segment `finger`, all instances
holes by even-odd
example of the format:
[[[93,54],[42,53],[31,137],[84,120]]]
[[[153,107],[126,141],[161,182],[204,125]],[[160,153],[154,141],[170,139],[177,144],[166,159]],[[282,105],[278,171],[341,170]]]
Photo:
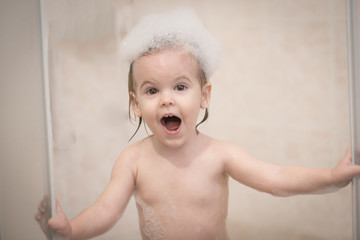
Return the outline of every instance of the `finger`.
[[[47,208],[47,197],[45,196],[40,202],[38,207],[38,211],[43,212],[45,212]]]
[[[63,211],[60,203],[56,198],[56,213],[57,215],[62,214],[63,214]]]
[[[352,157],[351,148],[348,148],[346,151],[346,152],[343,158],[340,162],[340,164],[351,165],[353,165],[352,161]]]
[[[37,222],[38,220],[38,223],[41,219],[43,215],[43,214],[39,212],[34,215],[34,216]]]
[[[349,147],[346,152],[346,157],[349,157],[351,159],[352,158],[352,154],[351,147]]]
[[[61,207],[60,201],[56,200],[56,216],[55,216],[50,219],[49,219],[48,223],[49,227],[53,228],[57,228],[58,223],[62,221],[64,217],[65,218],[66,218]]]
[[[45,206],[42,204],[40,204],[38,208],[38,211],[42,213],[46,212],[46,206]]]
[[[353,167],[352,165],[352,170],[353,176],[359,176],[360,174],[360,165],[354,165]]]

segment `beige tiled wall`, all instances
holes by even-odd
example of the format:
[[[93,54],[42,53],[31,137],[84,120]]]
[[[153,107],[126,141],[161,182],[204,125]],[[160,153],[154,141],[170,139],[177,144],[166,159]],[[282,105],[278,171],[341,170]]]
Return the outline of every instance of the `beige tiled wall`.
[[[59,9],[50,4],[49,11],[54,13],[52,29],[51,69],[55,144],[55,172],[56,194],[70,218],[93,202],[107,183],[113,162],[124,147],[135,129],[127,120],[127,65],[117,58],[116,46],[122,32],[120,28],[125,12],[135,22],[145,13],[169,9],[179,2],[190,5],[195,9],[205,25],[224,45],[224,55],[222,64],[212,79],[213,91],[209,120],[200,129],[211,136],[239,144],[255,157],[262,160],[283,165],[300,165],[316,167],[333,167],[343,155],[349,144],[346,26],[346,0],[271,0],[177,1],[154,0],[110,1],[78,1],[74,9],[70,0]],[[332,194],[278,198],[252,190],[231,180],[228,225],[232,239],[280,239],[332,240],[351,239],[351,191],[349,187]],[[110,232],[97,239],[139,239],[136,210],[132,200],[124,216]],[[67,8],[71,9],[72,18],[65,21],[60,19],[68,13]],[[76,19],[77,11],[81,17]],[[147,135],[143,133],[136,138]],[[95,4],[106,4],[101,7]]]

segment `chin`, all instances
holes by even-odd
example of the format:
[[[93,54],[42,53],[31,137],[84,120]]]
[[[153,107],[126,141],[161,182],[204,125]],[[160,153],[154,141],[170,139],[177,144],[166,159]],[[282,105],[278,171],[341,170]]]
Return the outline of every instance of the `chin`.
[[[168,148],[175,149],[180,148],[187,144],[189,141],[189,139],[182,136],[167,136],[164,138],[165,137],[157,138],[157,140],[163,145],[167,147]]]
[[[176,149],[176,148],[180,148],[185,145],[186,141],[178,139],[177,140],[173,139],[174,140],[164,140],[163,143],[165,145],[169,148]]]

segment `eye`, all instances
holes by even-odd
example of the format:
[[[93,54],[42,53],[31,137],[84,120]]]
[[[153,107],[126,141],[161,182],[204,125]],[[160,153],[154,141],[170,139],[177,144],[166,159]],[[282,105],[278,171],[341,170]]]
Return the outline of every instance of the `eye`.
[[[179,91],[183,91],[187,89],[187,85],[186,87],[184,84],[180,84],[176,86],[175,89],[175,90]]]
[[[149,88],[146,92],[146,94],[152,95],[158,93],[159,92],[158,89],[154,88]]]

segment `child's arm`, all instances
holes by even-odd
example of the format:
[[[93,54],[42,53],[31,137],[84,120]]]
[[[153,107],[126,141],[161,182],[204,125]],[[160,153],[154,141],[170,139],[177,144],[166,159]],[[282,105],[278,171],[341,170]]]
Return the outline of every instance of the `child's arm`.
[[[48,225],[51,228],[59,235],[71,239],[87,239],[101,234],[109,230],[123,214],[127,204],[131,197],[133,192],[136,173],[135,164],[123,154],[117,161],[114,166],[109,184],[107,186],[103,192],[93,205],[86,209],[69,221],[68,221],[59,204],[57,202],[57,215],[49,220]]]
[[[350,183],[353,177],[360,174],[360,166],[352,165],[350,148],[346,153],[343,159],[339,162],[335,168],[331,169],[322,168],[322,169],[296,166],[284,167],[256,160],[239,148],[231,145],[228,150],[232,154],[225,160],[225,170],[234,179],[252,188],[278,196],[285,196],[301,194],[323,193],[333,191],[345,186]]]

